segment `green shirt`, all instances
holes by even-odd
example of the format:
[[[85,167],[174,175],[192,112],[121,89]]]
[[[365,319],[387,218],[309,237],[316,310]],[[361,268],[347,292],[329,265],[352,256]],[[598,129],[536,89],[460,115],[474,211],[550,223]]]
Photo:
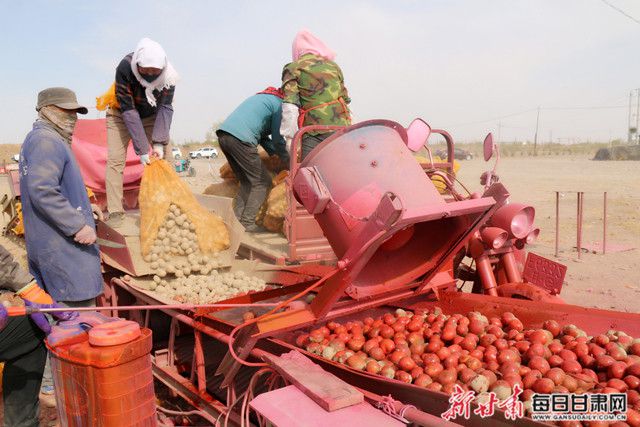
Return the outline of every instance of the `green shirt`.
[[[302,56],[296,61],[288,64],[283,68],[282,83],[282,89],[284,93],[283,102],[294,104],[298,106],[303,110],[307,110],[322,104],[333,102],[329,105],[325,105],[309,111],[305,115],[302,126],[317,125],[330,125],[347,126],[351,124],[350,112],[346,104],[350,103],[342,72],[338,65],[334,62],[309,53]],[[341,98],[343,102],[334,102]]]

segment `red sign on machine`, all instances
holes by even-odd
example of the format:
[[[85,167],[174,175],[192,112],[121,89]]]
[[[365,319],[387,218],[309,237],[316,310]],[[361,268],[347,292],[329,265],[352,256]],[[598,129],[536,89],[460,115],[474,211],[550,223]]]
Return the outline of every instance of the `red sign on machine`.
[[[529,252],[525,264],[523,275],[525,281],[536,285],[548,291],[553,295],[558,295],[561,290],[566,272],[567,266],[548,259],[531,252]]]

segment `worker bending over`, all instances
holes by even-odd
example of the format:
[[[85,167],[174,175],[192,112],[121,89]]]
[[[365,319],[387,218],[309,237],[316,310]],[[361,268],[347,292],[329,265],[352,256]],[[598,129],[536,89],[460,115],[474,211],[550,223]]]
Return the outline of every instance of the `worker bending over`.
[[[347,105],[350,101],[341,69],[334,61],[335,53],[320,40],[306,30],[302,30],[295,37],[292,48],[292,62],[284,67],[282,77],[282,88],[284,96],[282,108],[283,112],[282,123],[280,131],[289,144],[300,127],[312,125],[323,125],[346,126],[351,124],[350,110]],[[333,131],[312,131],[302,136],[302,160],[306,157],[316,146],[333,133]]]
[[[115,92],[117,105],[110,106],[107,112],[107,139],[108,151],[106,177],[107,208],[109,213],[108,225],[119,226],[124,215],[123,201],[123,174],[129,140],[133,141],[134,150],[143,164],[150,164],[149,151],[151,141],[155,155],[161,158],[169,156],[171,149],[169,145],[170,131],[173,113],[172,103],[178,74],[168,60],[162,47],[156,42],[144,37],[138,44],[135,51],[125,56],[117,66],[115,78]]]
[[[4,303],[11,305],[23,305],[45,308],[58,306],[34,281],[33,277],[21,268],[6,249],[0,245],[0,316],[0,362],[4,363],[2,378],[2,390],[4,410],[4,426],[9,427],[37,427],[39,423],[39,393],[47,352],[43,340],[50,330],[49,322],[43,314],[35,313],[29,317],[23,316],[9,318]],[[74,312],[64,312],[53,315],[60,320],[69,320],[78,315]],[[15,298],[14,293],[22,298]]]
[[[282,92],[278,89],[270,87],[265,90],[248,98],[237,107],[222,124],[217,132],[219,144],[228,162],[240,184],[240,189],[234,201],[234,211],[236,216],[248,232],[260,231],[260,227],[255,222],[256,216],[266,197],[271,184],[271,175],[259,157],[257,145],[261,145],[270,155],[277,154],[283,164],[289,164],[289,157],[284,140],[280,134],[282,107]]]

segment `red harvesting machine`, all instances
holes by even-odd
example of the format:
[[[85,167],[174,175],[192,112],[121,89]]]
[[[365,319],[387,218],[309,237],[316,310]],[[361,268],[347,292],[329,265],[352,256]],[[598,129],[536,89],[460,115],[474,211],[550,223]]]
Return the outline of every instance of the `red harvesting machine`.
[[[400,309],[413,313],[464,314],[475,311],[489,318],[512,313],[528,328],[540,328],[545,320],[554,319],[563,324],[577,324],[589,335],[602,334],[613,328],[640,337],[640,315],[566,305],[559,297],[566,267],[526,251],[540,231],[534,225],[534,208],[511,200],[507,189],[499,180],[494,169],[482,174],[483,193],[471,193],[455,179],[453,158],[454,142],[446,131],[431,128],[418,118],[407,129],[392,121],[372,120],[344,128],[314,126],[300,129],[291,146],[295,153],[305,132],[336,130],[301,163],[293,157],[287,185],[291,196],[287,221],[294,222],[302,210],[313,216],[304,219],[310,228],[319,227],[335,258],[335,262],[299,263],[260,269],[273,287],[269,290],[236,297],[222,302],[244,304],[275,303],[274,310],[261,306],[240,308],[200,311],[165,309],[139,320],[154,329],[153,375],[201,410],[201,414],[213,423],[222,418],[235,425],[252,421],[238,404],[242,397],[266,391],[267,385],[256,380],[256,369],[274,365],[278,357],[295,349],[327,371],[361,392],[370,403],[390,402],[382,396],[390,396],[406,420],[422,425],[448,425],[439,416],[449,408],[449,395],[408,382],[371,373],[300,346],[300,337],[328,323],[335,325],[356,324]],[[115,276],[107,285],[119,301],[134,301],[138,304],[157,304],[159,300]],[[466,425],[540,425],[531,419],[507,420],[501,412],[489,418],[472,417],[454,421]],[[431,134],[439,134],[447,143],[448,161],[434,162],[427,141]],[[489,161],[497,152],[490,133],[484,141],[484,160]],[[413,154],[425,149],[428,162],[420,163]],[[303,235],[299,225],[296,232],[288,234],[289,244],[295,244],[296,234]],[[461,281],[474,283],[470,292],[462,292]],[[307,425],[324,425],[334,419],[328,417]],[[295,419],[296,405],[289,405]]]

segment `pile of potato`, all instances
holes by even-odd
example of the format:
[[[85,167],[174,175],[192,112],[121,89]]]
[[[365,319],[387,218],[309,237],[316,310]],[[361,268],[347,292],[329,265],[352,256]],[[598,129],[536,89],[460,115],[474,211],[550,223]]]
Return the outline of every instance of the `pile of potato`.
[[[236,295],[263,290],[266,285],[264,281],[256,277],[247,276],[244,272],[226,273],[219,273],[217,269],[221,266],[218,253],[208,254],[202,254],[199,249],[194,226],[178,206],[172,204],[152,246],[150,252],[144,259],[150,266],[154,273],[153,280],[149,285],[148,289],[181,302],[187,302],[199,304],[210,303],[230,298]]]

